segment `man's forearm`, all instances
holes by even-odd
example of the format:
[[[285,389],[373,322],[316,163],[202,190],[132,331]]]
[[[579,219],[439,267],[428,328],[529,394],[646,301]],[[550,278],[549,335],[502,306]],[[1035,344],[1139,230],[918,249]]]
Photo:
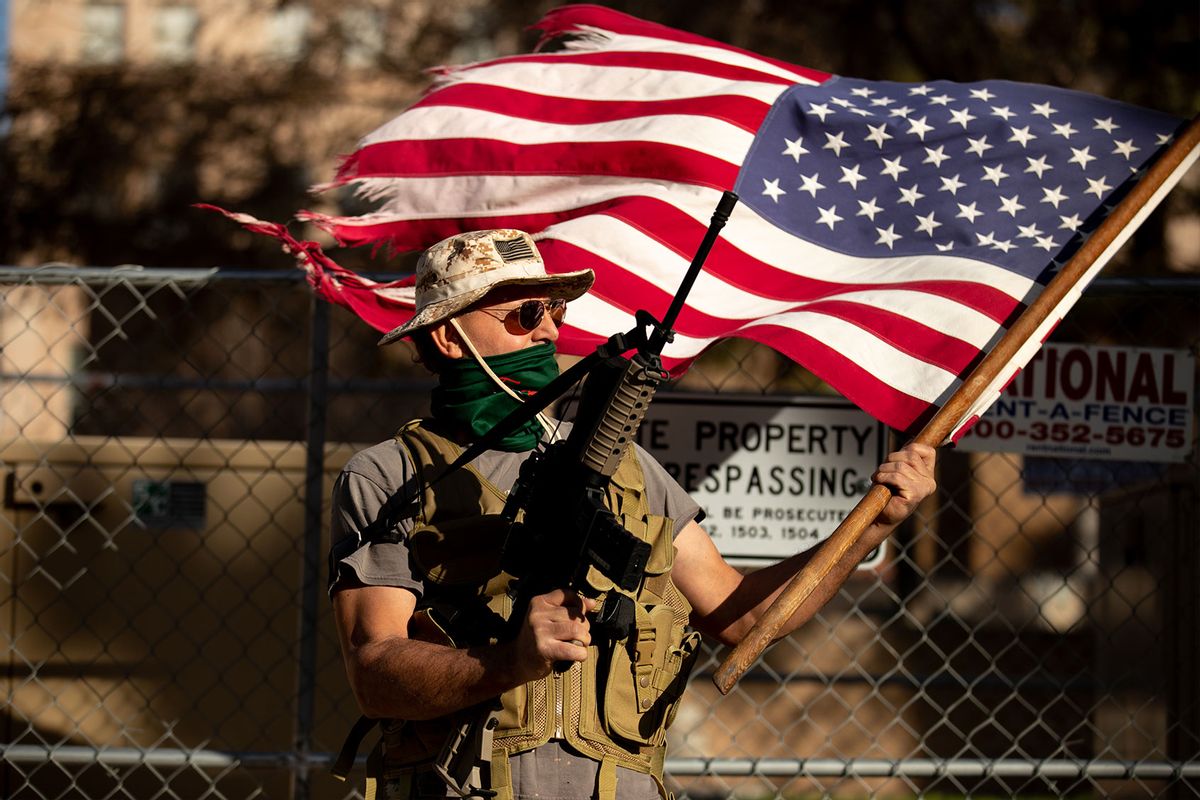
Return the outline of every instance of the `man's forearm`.
[[[754,571],[745,575],[737,588],[719,611],[721,618],[717,623],[720,638],[724,643],[732,645],[740,642],[793,578],[812,558],[820,544],[777,563]],[[833,597],[862,560],[895,529],[895,525],[877,522],[870,525],[854,546],[821,581],[777,634],[777,638],[787,635],[808,621]]]
[[[349,670],[353,689],[363,713],[370,717],[418,720],[441,717],[499,695],[522,682],[516,670],[516,661],[511,643],[462,649],[397,636],[361,646],[355,651]]]

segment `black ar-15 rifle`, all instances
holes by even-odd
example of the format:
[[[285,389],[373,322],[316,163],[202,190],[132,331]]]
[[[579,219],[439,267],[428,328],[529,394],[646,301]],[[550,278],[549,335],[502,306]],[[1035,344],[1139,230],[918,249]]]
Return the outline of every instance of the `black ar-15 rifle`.
[[[515,410],[460,456],[446,472],[462,466],[534,416],[586,375],[577,415],[568,437],[533,453],[524,464],[502,514],[512,523],[504,548],[502,567],[517,579],[513,609],[508,621],[511,636],[523,625],[531,598],[558,588],[583,589],[589,568],[595,568],[624,591],[634,593],[642,580],[651,546],[626,530],[604,503],[605,491],[627,448],[631,445],[658,386],[668,377],[660,362],[663,348],[674,337],[673,325],[715,241],[738,199],[733,192],[724,192],[709,227],[661,324],[642,309],[636,313],[636,328],[613,337]],[[479,788],[478,762],[490,754],[490,731],[494,724],[490,708],[468,716],[443,751],[435,769],[459,796],[491,796],[491,791]],[[634,623],[634,607],[629,595],[610,591],[591,624],[594,640],[625,638]],[[556,670],[565,670],[570,664],[558,664]]]

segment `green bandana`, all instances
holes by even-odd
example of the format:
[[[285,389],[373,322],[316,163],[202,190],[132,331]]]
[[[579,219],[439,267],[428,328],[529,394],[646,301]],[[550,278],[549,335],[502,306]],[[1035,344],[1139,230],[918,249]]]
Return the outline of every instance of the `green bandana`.
[[[468,429],[476,439],[485,434],[498,422],[519,406],[519,402],[500,390],[473,359],[465,358],[453,362],[439,372],[439,385],[432,391],[432,412],[434,419]],[[559,375],[554,344],[545,343],[514,352],[484,358],[489,367],[517,394],[528,395],[538,391]],[[533,419],[510,434],[497,445],[498,449],[513,452],[532,450],[541,437],[542,428],[537,419]]]

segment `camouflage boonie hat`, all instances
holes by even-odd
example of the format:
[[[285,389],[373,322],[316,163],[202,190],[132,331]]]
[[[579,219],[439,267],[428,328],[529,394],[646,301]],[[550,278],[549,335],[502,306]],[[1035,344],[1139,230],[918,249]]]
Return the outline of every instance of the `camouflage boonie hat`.
[[[416,312],[409,321],[386,334],[378,342],[385,345],[449,318],[480,300],[489,292],[502,286],[526,286],[544,291],[548,297],[573,300],[585,293],[594,282],[594,272],[589,269],[553,274],[546,274],[544,263],[531,236],[512,228],[461,233],[435,244],[423,253],[417,264],[415,292]]]

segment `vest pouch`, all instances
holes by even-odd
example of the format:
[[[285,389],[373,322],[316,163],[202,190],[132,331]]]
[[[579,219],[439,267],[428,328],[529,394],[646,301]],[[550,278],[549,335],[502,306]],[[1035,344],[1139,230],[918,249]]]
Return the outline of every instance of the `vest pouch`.
[[[545,744],[555,733],[555,710],[552,706],[549,686],[555,679],[547,677],[517,687],[501,695],[501,710],[497,712],[498,723],[494,736],[494,752],[509,755],[526,751]]]
[[[612,737],[641,745],[657,746],[662,744],[676,705],[686,686],[687,678],[699,649],[699,634],[685,632],[674,625],[675,612],[667,605],[648,607],[638,606],[636,627],[628,639],[613,646],[607,675],[601,717],[605,731]]]
[[[487,594],[488,580],[510,579],[500,570],[500,552],[508,533],[509,523],[497,514],[440,521],[437,525],[426,524],[417,528],[407,537],[411,564],[418,576],[431,583],[447,588],[469,586],[475,588],[484,585],[482,593]]]
[[[496,712],[497,724],[496,730],[512,740],[521,740],[531,736],[537,737],[544,726],[546,703],[544,682],[535,681],[511,688],[500,696],[501,708]],[[507,621],[513,612],[513,598],[506,593],[493,597],[490,602],[490,609]]]
[[[526,732],[529,726],[529,694],[528,683],[510,689],[501,695],[501,710],[497,712],[498,723],[497,729],[518,734]]]
[[[622,525],[628,530],[642,540],[651,542],[651,550],[644,570],[647,576],[663,575],[670,570],[674,559],[674,546],[671,534],[673,521],[668,518],[649,514],[646,520],[635,520],[625,517],[620,518]],[[586,576],[586,583],[599,593],[614,589],[614,582],[603,574],[594,566],[589,566]]]
[[[429,769],[440,752],[451,729],[449,719],[412,721],[398,720],[385,720],[382,724],[382,734],[384,750],[382,777],[386,779],[396,779],[420,770]]]
[[[376,794],[376,800],[430,800],[447,797],[447,785],[434,770],[433,766],[452,730],[452,722],[457,716],[440,720],[418,721],[386,721],[383,725],[383,749],[382,766],[377,776],[380,792]]]
[[[410,626],[416,638],[425,638],[421,631],[440,632],[446,639],[429,638],[425,640],[462,647],[495,642],[503,635],[511,601],[506,593],[512,577],[499,569],[500,551],[509,526],[499,515],[488,515],[480,518],[457,520],[418,527],[409,537],[410,565],[414,574],[422,579],[426,590],[417,603],[416,627]]]
[[[672,533],[674,523],[670,518],[654,515],[648,515],[646,525],[652,546],[650,554],[645,570],[648,575],[657,575],[666,573],[673,565],[675,550]]]
[[[672,698],[666,710],[664,729],[669,728],[673,723],[679,707],[679,703],[687,686],[688,680],[700,654],[702,637],[698,630],[687,630],[683,636],[678,651],[681,667],[674,679],[673,685],[664,692],[664,696],[668,696]]]

